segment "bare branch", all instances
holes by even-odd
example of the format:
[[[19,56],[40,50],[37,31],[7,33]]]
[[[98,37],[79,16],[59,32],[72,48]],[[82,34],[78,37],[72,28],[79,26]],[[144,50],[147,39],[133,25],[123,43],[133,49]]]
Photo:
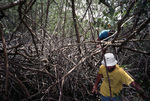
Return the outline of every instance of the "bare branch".
[[[1,6],[0,9],[0,11],[3,11],[11,8],[15,6],[26,2],[26,0],[17,0],[9,4]]]

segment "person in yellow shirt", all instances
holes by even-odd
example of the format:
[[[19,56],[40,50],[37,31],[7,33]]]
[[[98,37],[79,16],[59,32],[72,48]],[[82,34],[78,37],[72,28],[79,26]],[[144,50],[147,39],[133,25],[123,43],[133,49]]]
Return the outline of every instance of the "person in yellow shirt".
[[[101,97],[101,101],[121,101],[121,96],[120,98],[119,94],[122,89],[122,86],[123,84],[134,87],[144,100],[148,98],[149,97],[145,95],[142,88],[125,72],[123,68],[120,67],[117,63],[117,61],[112,53],[106,53],[104,56],[104,58],[98,72],[95,84],[93,87],[92,93],[96,93],[96,95],[98,91],[97,90],[98,83],[99,83],[102,77],[102,75],[104,79],[103,79],[100,89]],[[111,94],[110,92],[111,90]]]

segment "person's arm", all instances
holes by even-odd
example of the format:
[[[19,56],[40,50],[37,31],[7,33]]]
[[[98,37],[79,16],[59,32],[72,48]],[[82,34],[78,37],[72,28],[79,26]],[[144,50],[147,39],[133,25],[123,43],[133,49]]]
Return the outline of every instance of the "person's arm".
[[[97,88],[98,84],[100,81],[102,77],[102,74],[97,74],[96,80],[94,85],[93,88],[92,93],[96,92],[95,93],[97,94]]]
[[[136,90],[140,95],[143,99],[148,99],[148,96],[144,94],[144,92],[142,88],[134,81],[129,85],[132,87],[136,89]]]
[[[97,47],[101,47],[100,46],[99,42],[96,47],[99,48]],[[97,41],[100,41],[100,38],[98,36]]]
[[[98,36],[97,41],[100,41],[100,38]]]

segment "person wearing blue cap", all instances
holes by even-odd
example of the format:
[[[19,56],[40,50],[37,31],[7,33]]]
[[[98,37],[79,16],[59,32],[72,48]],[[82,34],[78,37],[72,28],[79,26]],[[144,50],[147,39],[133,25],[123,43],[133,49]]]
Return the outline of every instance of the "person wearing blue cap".
[[[103,39],[109,40],[109,39],[105,39],[110,36],[116,32],[113,30],[102,30],[99,34],[98,39],[97,37],[97,41],[103,40]]]

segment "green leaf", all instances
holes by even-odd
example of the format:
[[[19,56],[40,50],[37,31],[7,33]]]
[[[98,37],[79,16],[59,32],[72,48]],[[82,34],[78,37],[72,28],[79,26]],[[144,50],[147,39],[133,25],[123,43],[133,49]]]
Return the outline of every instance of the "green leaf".
[[[104,11],[103,10],[103,15],[106,16],[108,16],[108,14]]]
[[[109,9],[110,15],[113,16],[115,11],[112,7],[110,8]]]

